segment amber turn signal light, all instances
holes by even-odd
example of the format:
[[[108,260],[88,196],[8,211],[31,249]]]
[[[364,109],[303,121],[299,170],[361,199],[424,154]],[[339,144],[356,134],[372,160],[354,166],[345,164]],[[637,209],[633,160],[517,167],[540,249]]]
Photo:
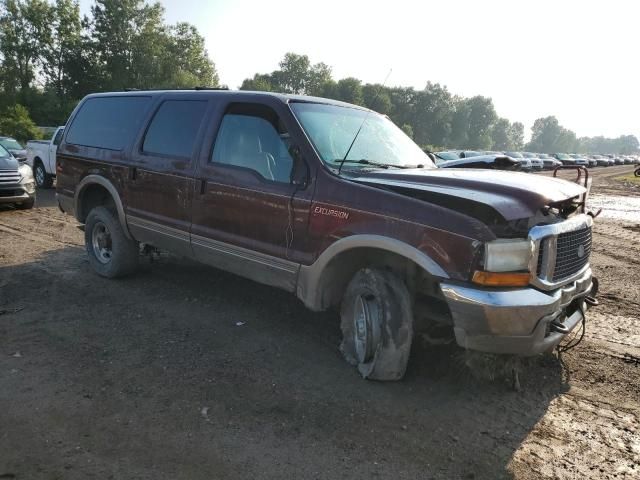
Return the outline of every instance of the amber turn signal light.
[[[530,273],[524,273],[502,272],[497,272],[475,271],[472,281],[477,284],[485,286],[495,287],[502,286],[506,287],[527,286],[530,281]]]

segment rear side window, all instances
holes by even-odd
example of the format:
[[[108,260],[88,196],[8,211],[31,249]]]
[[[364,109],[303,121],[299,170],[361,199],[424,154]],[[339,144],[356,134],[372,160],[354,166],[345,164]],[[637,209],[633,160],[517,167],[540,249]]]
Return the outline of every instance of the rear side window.
[[[193,152],[198,132],[205,114],[207,106],[207,101],[169,100],[161,105],[150,124],[144,140],[143,149],[145,153],[184,157],[190,158]]]
[[[151,97],[137,96],[122,96],[118,97],[99,97],[91,98],[84,102],[69,128],[66,141],[71,144],[115,150],[123,150],[137,134],[141,123],[151,101]]]

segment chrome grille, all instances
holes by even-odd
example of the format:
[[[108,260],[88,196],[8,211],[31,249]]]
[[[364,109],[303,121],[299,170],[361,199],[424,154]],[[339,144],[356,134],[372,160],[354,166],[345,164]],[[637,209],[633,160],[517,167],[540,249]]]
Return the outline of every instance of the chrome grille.
[[[571,282],[581,275],[583,270],[588,268],[592,244],[592,230],[593,218],[585,214],[581,214],[564,221],[552,224],[535,226],[529,231],[529,239],[533,241],[534,253],[530,263],[531,279],[531,284],[545,290],[552,290]]]
[[[592,238],[591,228],[587,227],[580,230],[564,233],[557,236],[557,248],[555,266],[554,272],[552,278],[553,281],[559,281],[569,277],[578,272],[588,264],[591,250]]]
[[[20,173],[16,170],[0,170],[0,185],[14,184],[19,183],[20,179]]]

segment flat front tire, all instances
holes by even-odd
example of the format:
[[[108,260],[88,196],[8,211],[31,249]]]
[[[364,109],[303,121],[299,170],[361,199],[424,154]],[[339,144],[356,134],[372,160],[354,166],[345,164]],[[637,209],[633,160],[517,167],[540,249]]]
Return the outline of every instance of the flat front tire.
[[[390,271],[372,268],[364,268],[356,273],[350,282],[344,295],[341,307],[341,328],[343,337],[340,349],[347,361],[356,367],[364,379],[387,381],[399,380],[404,376],[409,358],[413,334],[413,315],[411,297],[403,281]]]
[[[92,209],[87,217],[85,227],[85,246],[91,266],[99,275],[108,278],[115,278],[129,275],[137,269],[139,258],[139,246],[137,242],[127,238],[115,212],[105,207],[97,207]]]

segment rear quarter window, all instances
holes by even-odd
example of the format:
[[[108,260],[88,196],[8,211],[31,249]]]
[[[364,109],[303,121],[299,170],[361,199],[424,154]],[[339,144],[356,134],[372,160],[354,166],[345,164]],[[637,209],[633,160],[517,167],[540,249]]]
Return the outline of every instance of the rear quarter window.
[[[145,96],[115,96],[113,97],[96,97],[86,100],[80,108],[68,130],[65,142],[72,144],[114,150],[123,150],[137,134],[151,101],[151,97]]]
[[[183,157],[187,158],[191,157],[199,130],[207,108],[207,102],[196,100],[166,100],[160,107],[154,116],[148,128],[143,145],[143,153]]]

